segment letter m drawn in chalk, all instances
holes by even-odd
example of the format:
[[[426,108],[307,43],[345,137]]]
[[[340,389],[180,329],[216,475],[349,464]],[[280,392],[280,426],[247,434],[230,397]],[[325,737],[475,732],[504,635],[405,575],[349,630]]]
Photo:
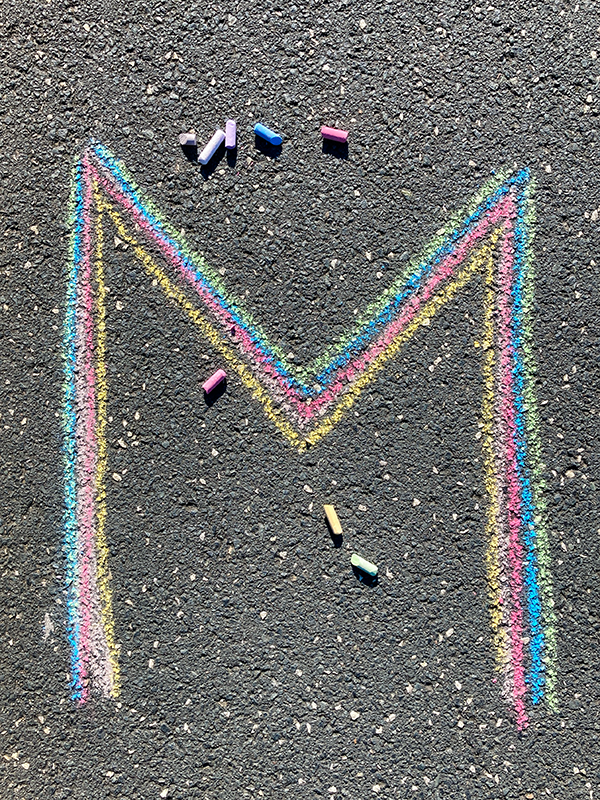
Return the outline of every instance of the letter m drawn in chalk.
[[[503,691],[512,705],[517,726],[525,727],[529,716],[528,701],[556,706],[556,638],[549,550],[543,493],[544,486],[535,393],[531,315],[533,284],[531,241],[533,218],[533,188],[527,169],[499,177],[481,190],[466,210],[445,228],[363,314],[346,336],[305,369],[291,364],[277,344],[270,341],[241,302],[232,298],[220,278],[197,254],[190,252],[135,185],[122,163],[99,143],[85,150],[74,171],[71,211],[71,253],[68,277],[64,336],[65,524],[64,537],[67,566],[68,612],[73,697],[84,703],[93,690],[112,697],[119,694],[119,661],[112,607],[107,545],[110,517],[106,502],[107,449],[106,296],[103,261],[104,227],[109,221],[151,279],[212,344],[290,447],[316,447],[358,400],[362,391],[416,332],[478,277],[484,285],[482,440],[487,503],[487,569],[492,630]]]

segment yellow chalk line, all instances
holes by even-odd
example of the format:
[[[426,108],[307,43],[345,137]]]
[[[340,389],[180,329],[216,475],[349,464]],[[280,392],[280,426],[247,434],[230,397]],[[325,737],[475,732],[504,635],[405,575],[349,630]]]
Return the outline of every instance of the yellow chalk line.
[[[262,403],[266,416],[279,430],[291,446],[298,446],[300,436],[284,418],[274,404],[266,391],[252,374],[250,368],[238,359],[234,352],[223,341],[222,335],[209,323],[187,298],[184,292],[173,283],[139,244],[128,234],[120,216],[111,206],[102,202],[102,208],[108,212],[121,238],[132,246],[135,254],[140,260],[149,274],[156,279],[158,284],[169,298],[175,300],[183,309],[191,320],[198,326],[209,341],[223,356],[231,367],[238,373],[244,385],[251,391],[254,398]]]
[[[496,669],[502,671],[506,662],[506,655],[508,651],[508,641],[507,632],[502,624],[499,542],[497,523],[500,508],[494,446],[494,388],[495,384],[494,371],[495,363],[494,340],[494,314],[495,302],[493,258],[489,258],[485,275],[486,290],[484,304],[483,344],[483,365],[484,391],[482,400],[483,434],[482,449],[483,453],[484,481],[489,500],[487,512],[486,535],[488,542],[486,557],[490,619],[493,633],[492,639],[496,652]]]
[[[488,244],[483,245],[472,257],[467,265],[457,276],[452,283],[447,285],[430,301],[424,305],[411,322],[388,346],[356,381],[337,406],[335,411],[304,439],[300,446],[302,450],[308,445],[313,445],[333,429],[343,416],[354,404],[365,387],[383,367],[416,332],[426,319],[432,318],[437,311],[454,297],[466,284],[477,271],[481,270],[486,261],[491,258],[493,248],[501,232],[497,231],[492,234]]]
[[[323,420],[304,440],[284,418],[268,394],[249,369],[224,342],[221,334],[201,313],[157,265],[135,238],[128,233],[121,216],[108,202],[101,200],[101,209],[109,214],[122,240],[129,244],[148,272],[157,282],[169,298],[175,300],[238,374],[246,387],[251,390],[253,397],[262,403],[266,415],[276,426],[290,444],[301,451],[316,443],[331,431],[344,415],[354,404],[365,387],[384,366],[428,319],[432,318],[439,309],[450,301],[487,262],[501,232],[494,232],[472,257],[467,265],[452,282],[448,284],[420,310],[408,326],[396,337],[355,382],[338,404],[334,412]]]
[[[99,209],[96,221],[96,231],[95,265],[97,285],[97,332],[96,355],[97,409],[97,422],[96,435],[98,447],[96,481],[97,515],[96,547],[97,555],[97,579],[101,603],[101,620],[104,628],[112,673],[110,677],[111,697],[119,697],[120,691],[119,647],[116,640],[108,561],[109,553],[105,534],[107,511],[106,499],[107,445],[106,439],[108,391],[106,373],[106,287],[104,279],[102,214]],[[95,204],[99,205],[99,196],[97,187],[94,183]]]

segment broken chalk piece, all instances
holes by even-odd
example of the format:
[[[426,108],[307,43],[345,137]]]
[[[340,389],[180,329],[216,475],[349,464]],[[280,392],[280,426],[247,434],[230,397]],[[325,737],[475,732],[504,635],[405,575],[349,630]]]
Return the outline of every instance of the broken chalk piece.
[[[349,132],[344,130],[337,129],[325,126],[322,126],[321,130],[321,134],[323,138],[333,141],[341,143],[346,143],[348,139]]]
[[[236,139],[237,133],[237,128],[235,120],[227,120],[225,130],[225,145],[226,149],[235,149],[237,145]]]
[[[204,392],[208,395],[219,385],[227,378],[225,370],[220,369],[212,375],[202,386]]]
[[[324,510],[330,527],[333,534],[340,537],[343,533],[341,525],[338,518],[337,514],[333,505],[324,505]]]
[[[198,160],[201,165],[207,165],[225,139],[225,134],[222,130],[218,129],[206,145],[198,157]]]
[[[196,134],[193,132],[189,132],[187,133],[183,133],[179,135],[179,141],[182,146],[196,146],[197,142]]]
[[[370,562],[364,559],[360,556],[358,554],[354,553],[351,558],[351,564],[355,567],[372,576],[377,576],[378,572],[378,567]]]
[[[282,144],[282,137],[278,134],[268,128],[260,123],[256,123],[254,129],[255,134],[269,142],[271,145],[278,146]]]

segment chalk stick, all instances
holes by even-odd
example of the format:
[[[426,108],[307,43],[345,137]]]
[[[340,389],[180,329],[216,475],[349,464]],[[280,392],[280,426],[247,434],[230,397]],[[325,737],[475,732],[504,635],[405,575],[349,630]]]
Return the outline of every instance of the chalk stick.
[[[267,141],[271,144],[277,146],[282,144],[282,137],[278,134],[268,128],[260,123],[256,123],[254,129],[255,134],[259,136]]]
[[[202,386],[203,389],[206,394],[210,394],[215,388],[225,380],[227,376],[225,370],[220,369],[212,375]]]
[[[333,534],[339,536],[343,534],[342,528],[338,518],[337,514],[333,505],[324,505],[324,510],[330,527]]]
[[[237,145],[237,128],[235,120],[227,120],[225,130],[225,145],[226,149],[235,149]]]
[[[201,165],[207,165],[221,144],[225,139],[225,134],[222,130],[218,129],[206,145],[198,157],[198,160]]]
[[[196,146],[197,142],[197,138],[195,132],[189,132],[187,133],[183,133],[179,135],[179,141],[182,146]]]
[[[349,132],[344,130],[332,128],[326,126],[322,126],[321,130],[321,134],[323,138],[340,143],[346,143],[348,139]]]
[[[377,576],[378,572],[378,567],[370,562],[364,559],[360,556],[358,554],[354,553],[351,558],[351,564],[366,573],[372,576]]]

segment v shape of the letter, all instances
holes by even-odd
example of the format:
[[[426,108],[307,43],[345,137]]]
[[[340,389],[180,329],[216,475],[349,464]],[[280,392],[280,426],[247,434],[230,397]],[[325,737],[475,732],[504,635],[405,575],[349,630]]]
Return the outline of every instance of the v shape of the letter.
[[[475,276],[481,275],[485,285],[483,348],[484,397],[482,402],[484,471],[488,498],[488,574],[491,617],[499,669],[519,727],[527,724],[526,696],[528,687],[534,704],[546,697],[551,707],[556,705],[556,639],[548,538],[544,520],[543,473],[536,407],[530,312],[534,294],[530,247],[533,219],[532,183],[527,169],[496,179],[474,197],[468,209],[449,223],[430,245],[359,318],[353,330],[306,369],[288,363],[280,347],[271,343],[243,304],[232,297],[216,272],[186,247],[137,188],[123,165],[99,143],[86,149],[74,170],[71,217],[72,234],[64,335],[65,377],[64,403],[67,584],[74,698],[84,702],[94,687],[107,696],[119,694],[118,648],[115,636],[107,560],[105,480],[107,465],[106,291],[103,266],[103,224],[109,219],[148,273],[221,354],[290,445],[301,449],[317,445],[357,400],[361,392],[402,346]]]

